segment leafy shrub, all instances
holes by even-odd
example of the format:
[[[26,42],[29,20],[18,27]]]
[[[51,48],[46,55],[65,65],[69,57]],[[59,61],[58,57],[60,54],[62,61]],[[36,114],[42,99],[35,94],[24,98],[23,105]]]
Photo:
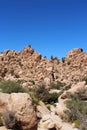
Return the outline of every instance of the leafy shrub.
[[[23,87],[19,85],[21,84],[16,83],[18,82],[12,81],[8,80],[10,81],[2,81],[0,84],[0,88],[1,92],[6,93],[11,93],[16,92],[14,93],[22,92],[26,92],[24,88],[21,88]]]

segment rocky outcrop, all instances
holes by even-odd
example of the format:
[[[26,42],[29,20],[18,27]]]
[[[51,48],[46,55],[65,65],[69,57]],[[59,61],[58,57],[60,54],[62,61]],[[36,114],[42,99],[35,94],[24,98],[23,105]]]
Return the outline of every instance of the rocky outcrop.
[[[43,58],[41,54],[38,53],[33,49],[29,46],[26,46],[21,52],[6,50],[4,52],[0,53],[0,79],[3,80],[15,80],[19,82],[25,88],[31,88],[31,89],[35,87],[39,84],[45,84],[47,89],[50,90],[49,93],[55,93],[53,92],[59,93],[63,91],[65,92],[59,96],[58,101],[54,106],[50,104],[50,110],[47,109],[46,105],[42,102],[41,101],[37,107],[37,116],[34,108],[32,102],[32,100],[28,94],[24,93],[20,93],[16,94],[17,93],[8,94],[0,93],[0,111],[4,116],[6,112],[7,113],[6,115],[12,114],[11,111],[14,114],[22,130],[60,130],[79,130],[74,128],[73,127],[71,123],[65,122],[60,118],[60,114],[64,114],[64,110],[67,109],[64,102],[67,100],[67,92],[69,92],[73,94],[78,93],[79,90],[87,88],[86,82],[82,80],[85,78],[83,77],[87,77],[87,53],[82,50],[81,48],[77,48],[72,50],[67,54],[65,58],[60,59],[59,61],[57,57],[50,59]],[[58,84],[57,80],[65,83],[65,87],[60,87],[60,90],[50,89],[50,85],[52,83]],[[37,122],[37,118],[38,116],[38,128],[36,128]],[[5,129],[5,127],[1,127],[0,129],[3,130]],[[67,87],[68,89],[65,88]]]
[[[51,59],[47,59],[43,57],[42,56],[42,55],[38,53],[33,49],[29,46],[27,46],[20,52],[18,52],[14,50],[5,50],[4,52],[0,53],[0,79],[4,79],[6,80],[11,79],[20,81],[22,84],[26,84],[25,88],[26,87],[31,87],[36,84],[43,82],[45,82],[47,86],[48,85],[53,82],[58,80],[66,83],[71,84],[78,82],[76,81],[81,81],[83,78],[87,76],[87,53],[82,51],[84,50],[80,48],[73,49],[68,53],[67,53],[66,57],[60,60],[59,61],[57,57],[55,57]]]
[[[48,110],[44,103],[40,102],[39,106],[37,108],[38,112],[37,115],[40,119],[41,117],[41,119],[38,125],[38,129],[36,130],[80,130],[76,128],[73,128],[72,124],[71,124],[67,122],[66,123],[62,121],[62,120],[59,115],[58,116],[55,112],[55,108],[52,106],[51,105],[50,110]]]
[[[84,80],[83,82],[79,82],[76,84],[71,86],[71,88],[63,93],[59,98],[59,100],[64,99],[64,101],[67,97],[67,93],[75,94],[82,90],[85,90],[87,87],[86,82]]]
[[[68,59],[71,58],[75,56],[77,56],[83,52],[83,49],[81,48],[76,48],[72,50],[66,55],[67,60]]]
[[[33,130],[34,126],[36,126],[37,123],[36,114],[34,110],[34,108],[32,104],[32,101],[29,95],[25,93],[16,93],[8,94],[0,93],[0,113],[4,114],[5,113],[11,111],[15,113],[15,117],[17,118],[17,122],[19,122],[19,124],[21,128],[21,129],[26,130],[31,130],[31,129]]]

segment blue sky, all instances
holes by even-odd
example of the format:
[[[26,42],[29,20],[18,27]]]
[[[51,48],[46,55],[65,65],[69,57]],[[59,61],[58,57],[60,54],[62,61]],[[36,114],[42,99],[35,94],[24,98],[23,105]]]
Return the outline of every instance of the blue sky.
[[[36,51],[40,53],[44,56],[50,57],[52,56],[56,56],[59,58],[65,57],[66,53],[72,49],[75,48],[83,48],[84,51],[87,51],[87,0],[0,0],[0,52],[6,49],[18,50],[19,51],[27,45],[30,44]]]

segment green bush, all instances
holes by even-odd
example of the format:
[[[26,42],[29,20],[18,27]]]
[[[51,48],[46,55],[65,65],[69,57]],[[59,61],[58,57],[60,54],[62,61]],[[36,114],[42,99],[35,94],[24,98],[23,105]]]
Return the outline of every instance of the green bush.
[[[67,121],[75,122],[73,121],[78,120],[81,122],[82,130],[87,130],[87,102],[83,100],[82,95],[86,92],[81,90],[78,92],[79,93],[72,95],[74,94],[68,94],[70,93],[66,94],[69,96],[69,100],[68,100],[65,102],[68,109],[68,110],[65,111],[66,117],[67,117]]]
[[[53,93],[49,94],[49,97],[47,101],[48,103],[53,104],[57,102],[58,100],[58,93],[54,92],[56,93]]]
[[[59,81],[56,82],[58,83],[52,83],[50,86],[50,88],[55,89],[60,89],[64,87],[65,85],[66,84]]]
[[[51,104],[47,104],[46,106],[48,109],[49,111],[51,108]]]
[[[30,96],[32,99],[33,104],[39,105],[37,104],[39,104],[39,100],[35,95],[33,92],[28,93],[30,94]]]
[[[36,97],[40,100],[41,100],[47,104],[52,104],[56,102],[57,102],[58,98],[58,94],[56,93],[54,93],[50,94],[49,92],[45,87],[45,85],[39,85],[41,86],[37,86],[39,87],[34,90],[35,97]]]
[[[74,128],[80,128],[81,126],[81,121],[78,119],[74,121]]]
[[[45,88],[45,85],[41,84],[43,85],[38,86],[38,88],[36,88],[34,92],[36,97],[40,100],[42,100],[44,102],[48,102],[49,97],[49,93],[48,92]]]
[[[16,92],[15,93],[21,92],[25,92],[27,91],[23,88],[21,88],[23,87],[19,85],[21,84],[16,83],[18,82],[12,81],[8,80],[10,81],[2,81],[0,84],[0,91],[4,93],[12,93]]]

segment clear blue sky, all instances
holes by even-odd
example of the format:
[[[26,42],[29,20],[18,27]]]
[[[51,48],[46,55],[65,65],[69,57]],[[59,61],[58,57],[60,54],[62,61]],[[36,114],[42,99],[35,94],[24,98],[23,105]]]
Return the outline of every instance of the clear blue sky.
[[[66,53],[70,50],[74,48],[83,48],[84,51],[87,51],[87,0],[0,0],[0,52],[6,49],[18,50],[18,51],[22,50],[22,48],[29,44],[38,52],[42,54],[44,56],[50,57],[52,54],[52,56],[56,56],[60,58],[65,57]]]

